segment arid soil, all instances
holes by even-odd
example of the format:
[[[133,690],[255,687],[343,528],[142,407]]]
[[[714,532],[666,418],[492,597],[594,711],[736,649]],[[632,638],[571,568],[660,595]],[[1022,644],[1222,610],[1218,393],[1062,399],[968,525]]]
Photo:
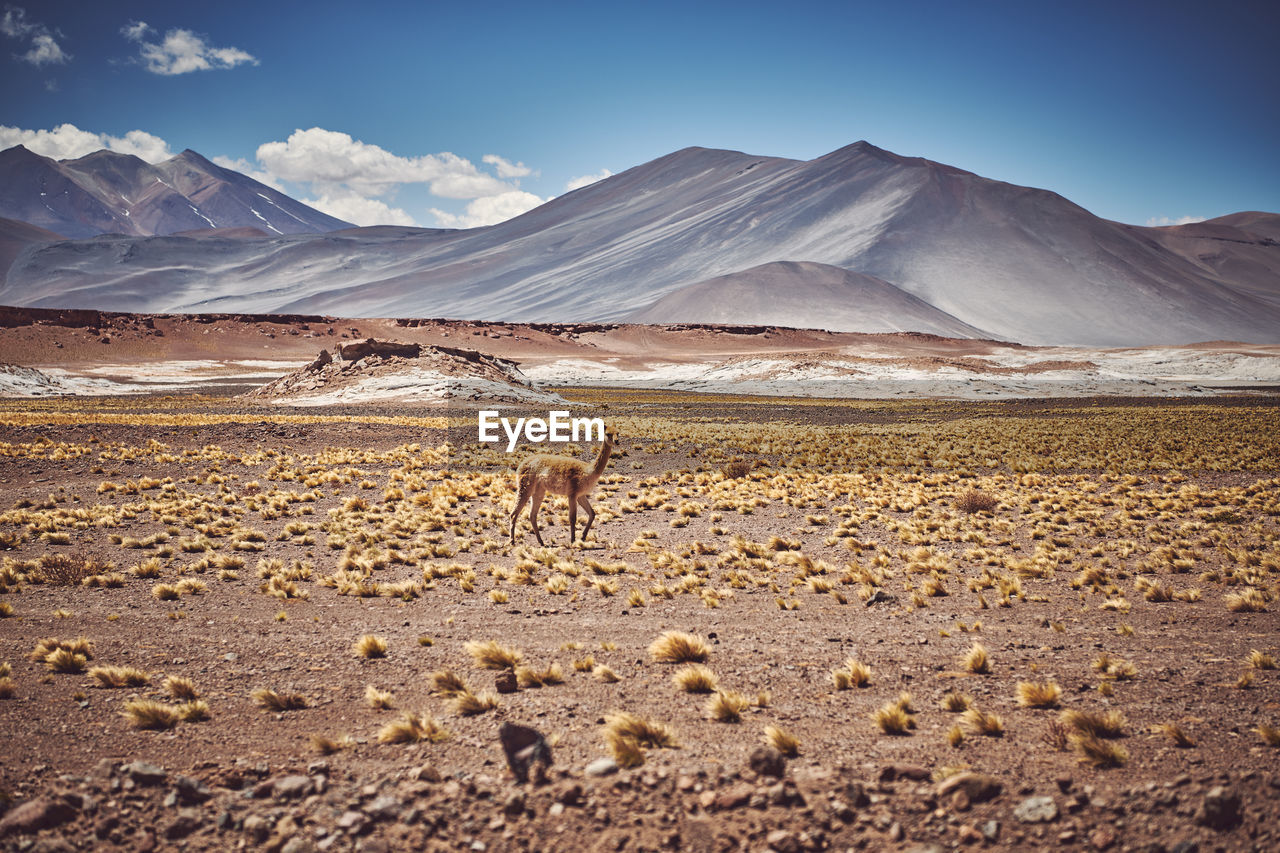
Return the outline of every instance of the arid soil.
[[[3,849],[536,850],[932,850],[936,849],[1271,850],[1279,844],[1280,608],[1280,409],[1272,397],[1193,403],[849,403],[566,390],[578,414],[602,414],[623,436],[592,499],[599,514],[587,545],[568,549],[564,499],[542,509],[545,548],[537,548],[525,517],[508,543],[514,457],[466,443],[475,412],[353,408],[291,411],[210,397],[67,400],[0,405],[1,664],[11,669],[0,708]],[[672,678],[687,665],[656,659],[654,642],[671,630],[700,637],[719,693],[686,693]],[[544,778],[517,782],[498,737],[504,721],[537,729],[553,758]],[[609,736],[621,711],[669,731],[673,747]],[[522,657],[514,672],[483,668],[468,644],[490,641]],[[147,730],[135,700],[195,718]],[[300,698],[297,709],[264,708],[263,689]],[[366,635],[386,642],[382,657],[356,651]],[[1090,739],[1075,711],[1113,729]],[[452,697],[440,672],[456,674],[468,689]],[[857,663],[870,669],[864,687],[848,683]],[[182,678],[207,707],[193,711]],[[593,445],[564,451],[591,462]],[[1043,708],[1020,705],[1038,687]]]

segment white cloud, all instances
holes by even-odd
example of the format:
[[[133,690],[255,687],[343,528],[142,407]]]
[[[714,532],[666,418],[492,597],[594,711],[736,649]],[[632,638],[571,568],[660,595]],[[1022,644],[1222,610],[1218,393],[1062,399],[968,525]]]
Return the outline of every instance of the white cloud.
[[[399,190],[410,185],[423,185],[437,198],[470,200],[463,213],[451,213],[434,208],[430,211],[444,227],[471,227],[493,224],[531,209],[546,200],[520,189],[518,179],[536,173],[527,166],[490,153],[481,160],[495,171],[484,171],[469,160],[449,152],[414,156],[399,155],[341,132],[315,127],[306,130],[298,129],[284,141],[272,141],[259,146],[255,155],[261,170],[279,180],[309,186],[315,200],[306,202],[324,211],[357,224],[416,224],[410,215],[390,202]]]
[[[139,44],[140,59],[148,72],[168,76],[206,70],[229,69],[245,63],[257,65],[259,61],[246,51],[233,47],[214,47],[206,43],[204,38],[187,29],[170,29],[160,41],[151,40],[152,28],[143,21],[132,22],[121,29],[121,34],[127,39]]]
[[[379,200],[366,198],[352,192],[327,194],[315,199],[304,199],[303,203],[330,215],[359,226],[386,225],[416,226],[418,223],[406,212],[399,208],[395,208]]]
[[[566,191],[572,191],[584,187],[602,180],[609,177],[613,174],[609,169],[603,168],[598,174],[581,176],[572,178],[566,183]]]
[[[534,194],[519,190],[514,190],[496,195],[478,198],[467,204],[464,214],[452,214],[432,207],[431,212],[442,227],[453,228],[471,228],[496,224],[519,215],[544,203],[546,200]]]
[[[28,20],[24,8],[8,7],[0,21],[0,32],[11,38],[31,41],[28,51],[15,57],[20,60],[38,67],[49,64],[64,64],[72,57],[61,48],[55,37],[55,33],[44,24]]]
[[[275,176],[267,172],[261,170],[244,158],[232,158],[219,155],[211,158],[212,162],[221,167],[238,172],[278,191],[287,194],[287,191]]]
[[[497,194],[512,189],[510,185],[489,174],[481,172],[469,161],[448,152],[414,157],[397,156],[378,146],[353,139],[349,134],[316,128],[296,130],[287,141],[262,144],[257,151],[257,159],[266,169],[284,180],[302,182],[324,187],[344,187],[366,197],[376,197],[392,193],[403,184],[426,183],[434,195],[447,198],[464,199]]]
[[[0,125],[0,149],[7,149],[19,144],[38,154],[58,160],[78,158],[103,148],[119,153],[135,155],[149,163],[161,162],[174,156],[165,140],[141,130],[133,130],[120,137],[84,131],[69,123],[65,123],[50,130],[29,130]]]
[[[1154,227],[1173,226],[1191,224],[1205,221],[1206,217],[1194,216],[1184,216],[1174,219],[1167,216],[1150,217],[1145,224],[1149,227]]]
[[[484,163],[496,166],[497,176],[504,179],[526,177],[533,174],[533,170],[527,167],[521,162],[513,163],[497,155],[491,154],[485,154],[482,159]]]

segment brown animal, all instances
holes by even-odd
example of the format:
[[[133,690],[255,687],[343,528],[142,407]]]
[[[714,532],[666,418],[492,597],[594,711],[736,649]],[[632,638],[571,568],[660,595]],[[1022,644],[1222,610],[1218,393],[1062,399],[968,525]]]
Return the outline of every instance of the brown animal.
[[[544,454],[534,455],[524,460],[517,469],[518,499],[511,517],[511,543],[516,541],[515,531],[518,517],[525,505],[531,501],[529,518],[538,543],[545,547],[537,520],[540,505],[547,492],[565,495],[569,500],[570,545],[574,543],[578,506],[587,512],[587,522],[582,532],[582,541],[585,541],[596,514],[589,500],[589,496],[607,466],[613,448],[617,440],[617,434],[613,427],[607,427],[599,455],[593,467],[582,461],[567,457]]]

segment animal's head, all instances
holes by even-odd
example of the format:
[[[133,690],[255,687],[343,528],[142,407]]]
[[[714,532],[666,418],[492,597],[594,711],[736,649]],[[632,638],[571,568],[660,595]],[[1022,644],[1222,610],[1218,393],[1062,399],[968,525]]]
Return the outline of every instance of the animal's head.
[[[606,441],[615,446],[617,446],[619,439],[617,429],[611,425],[606,425],[604,433]]]

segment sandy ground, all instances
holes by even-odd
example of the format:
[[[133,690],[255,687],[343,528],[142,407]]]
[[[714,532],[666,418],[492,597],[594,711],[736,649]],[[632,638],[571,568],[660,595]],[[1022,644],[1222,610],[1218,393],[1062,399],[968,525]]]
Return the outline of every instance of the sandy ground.
[[[10,663],[10,697],[0,701],[4,849],[319,849],[614,850],[1275,849],[1279,753],[1255,730],[1280,724],[1280,678],[1250,653],[1277,657],[1278,415],[1274,400],[979,403],[792,401],[784,408],[754,398],[585,390],[569,396],[619,425],[623,438],[593,498],[600,515],[587,548],[568,549],[564,504],[543,511],[545,550],[521,520],[516,546],[506,541],[513,457],[438,449],[446,435],[438,413],[347,406],[291,412],[195,396],[9,403],[3,418],[4,553],[0,661]],[[736,723],[713,719],[706,695],[684,693],[650,647],[666,631],[697,634],[727,702],[742,702]],[[605,737],[608,719],[621,710],[670,727],[679,748],[643,748],[640,768],[617,770]],[[88,640],[92,666],[136,667],[147,683],[115,689],[30,656],[40,639]],[[502,721],[533,727],[548,740],[553,760],[545,785],[513,778],[497,736]],[[175,707],[167,677],[189,678],[210,718],[141,731],[122,713],[135,697]],[[1102,742],[1116,767],[1091,763],[1059,722],[1063,709],[1121,716],[1119,737]],[[531,673],[514,693],[498,693],[501,673],[478,666],[466,644],[490,639],[520,652]],[[406,711],[429,715],[449,732],[441,742],[383,743],[384,731]],[[451,670],[495,706],[471,716],[433,687],[438,671]],[[999,737],[942,704],[954,692],[999,721]],[[904,703],[915,725],[897,737],[879,729],[874,713]],[[762,749],[770,725],[797,738],[798,755],[785,760]],[[301,710],[264,711],[254,694],[264,688],[303,697]],[[1051,708],[1020,706],[1021,682],[1057,685]],[[871,668],[868,686],[841,690],[833,674],[855,659]],[[94,585],[59,583],[56,568],[94,563]],[[1261,611],[1232,611],[1223,602],[1247,588],[1260,595]],[[366,634],[386,640],[386,656],[366,659],[352,648]],[[974,489],[995,500],[970,514],[960,501]],[[976,643],[990,656],[984,673],[965,663]],[[371,708],[367,688],[388,692],[389,710]],[[465,425],[474,412],[445,411]]]

